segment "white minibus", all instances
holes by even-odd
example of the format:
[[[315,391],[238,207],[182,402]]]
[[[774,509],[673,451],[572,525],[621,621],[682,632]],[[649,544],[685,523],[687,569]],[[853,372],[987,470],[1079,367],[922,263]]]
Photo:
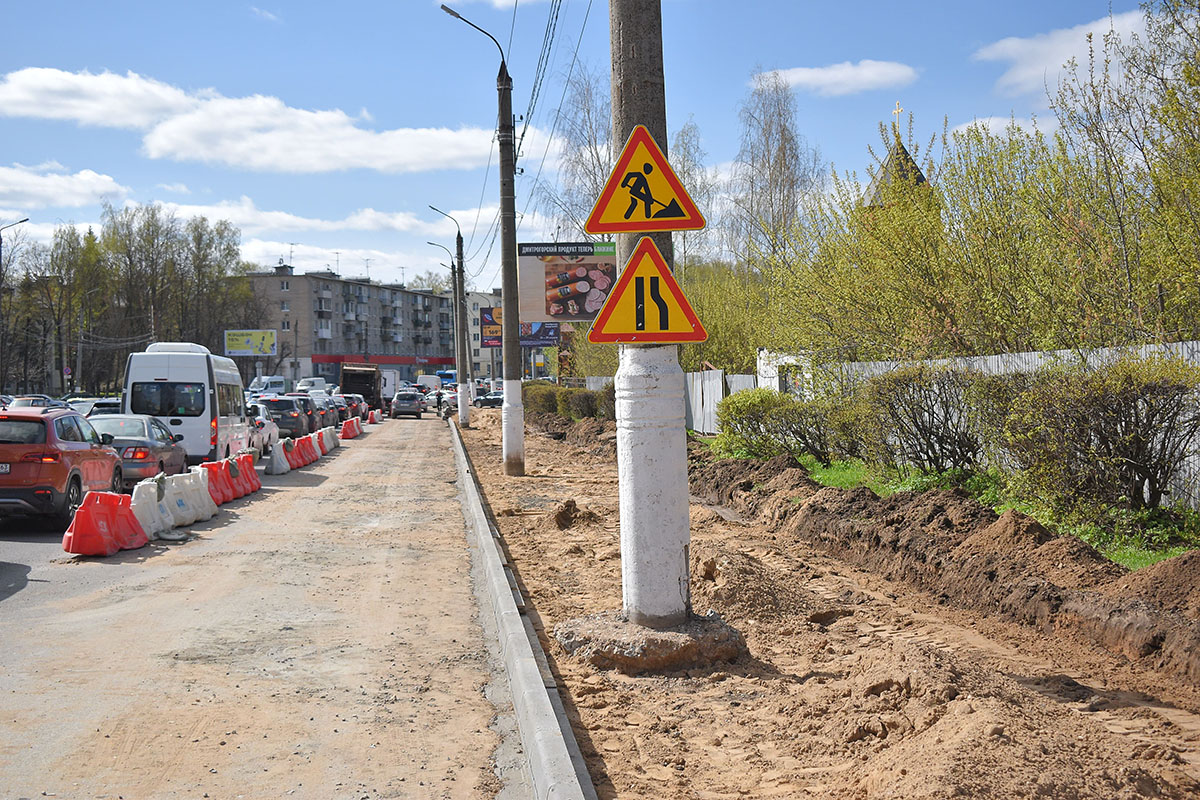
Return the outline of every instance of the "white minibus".
[[[123,404],[125,413],[152,415],[163,422],[173,434],[182,434],[189,464],[226,458],[249,446],[249,430],[240,373],[232,359],[212,354],[205,346],[192,343],[161,342],[150,344],[144,352],[131,353],[127,363]]]

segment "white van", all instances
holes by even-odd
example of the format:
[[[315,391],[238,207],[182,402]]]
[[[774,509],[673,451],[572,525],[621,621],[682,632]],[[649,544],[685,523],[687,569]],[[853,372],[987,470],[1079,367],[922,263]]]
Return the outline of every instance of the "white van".
[[[255,394],[285,394],[289,389],[289,381],[283,376],[274,375],[270,376],[258,376],[253,378],[248,388],[248,391]]]
[[[313,390],[329,391],[330,387],[325,379],[320,377],[309,377],[301,379],[297,382],[295,391],[308,393]]]
[[[189,464],[225,458],[248,446],[250,437],[240,373],[232,359],[212,354],[205,346],[191,343],[151,343],[144,352],[130,353],[127,363],[123,401],[125,413],[152,415],[163,422],[173,434],[182,434]]]

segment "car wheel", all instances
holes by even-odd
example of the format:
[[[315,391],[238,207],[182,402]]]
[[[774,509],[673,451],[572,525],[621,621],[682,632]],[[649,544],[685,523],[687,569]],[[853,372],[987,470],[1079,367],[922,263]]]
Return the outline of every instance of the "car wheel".
[[[422,415],[421,413],[417,413],[416,416],[417,419],[421,419]]]
[[[161,474],[166,474],[165,471],[165,466],[164,462],[159,462],[158,465],[158,473]]]
[[[64,497],[62,507],[55,516],[57,522],[64,528],[71,523],[76,510],[82,502],[82,490],[80,480],[76,477],[72,477],[69,482]]]
[[[114,469],[111,481],[111,492],[119,494],[123,492],[123,482],[121,469],[118,467]]]

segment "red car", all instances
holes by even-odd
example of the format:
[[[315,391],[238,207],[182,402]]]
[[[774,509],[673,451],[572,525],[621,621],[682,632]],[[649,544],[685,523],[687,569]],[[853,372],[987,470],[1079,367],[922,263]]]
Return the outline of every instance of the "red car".
[[[15,515],[47,516],[64,525],[68,524],[87,491],[122,491],[121,456],[111,446],[112,436],[99,434],[85,418],[73,409],[29,407],[0,411],[0,516]]]

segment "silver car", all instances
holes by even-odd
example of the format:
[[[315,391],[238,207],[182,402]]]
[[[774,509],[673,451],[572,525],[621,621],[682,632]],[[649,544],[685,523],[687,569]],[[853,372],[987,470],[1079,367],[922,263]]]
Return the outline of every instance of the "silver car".
[[[401,415],[410,415],[420,419],[424,410],[421,393],[413,391],[398,391],[393,398],[390,407],[390,417],[395,418]]]

